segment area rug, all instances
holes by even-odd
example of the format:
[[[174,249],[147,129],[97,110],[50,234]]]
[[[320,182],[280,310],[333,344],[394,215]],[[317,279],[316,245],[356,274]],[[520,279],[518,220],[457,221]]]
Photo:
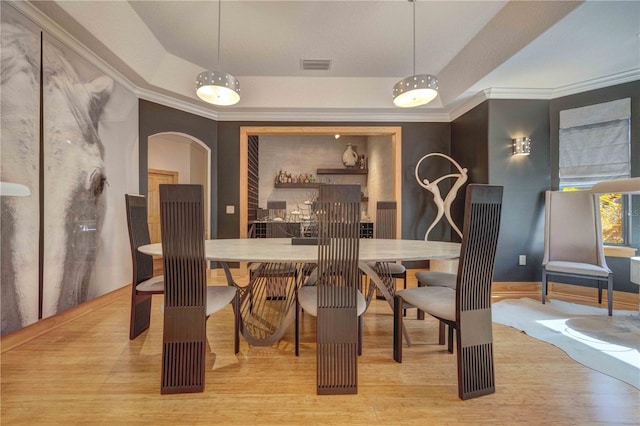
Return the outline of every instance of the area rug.
[[[615,310],[612,317],[607,316],[607,309],[581,305],[555,300],[544,304],[529,298],[502,300],[492,305],[493,321],[522,331],[530,336],[558,347],[579,363],[620,380],[640,389],[640,321],[637,311],[623,311]]]

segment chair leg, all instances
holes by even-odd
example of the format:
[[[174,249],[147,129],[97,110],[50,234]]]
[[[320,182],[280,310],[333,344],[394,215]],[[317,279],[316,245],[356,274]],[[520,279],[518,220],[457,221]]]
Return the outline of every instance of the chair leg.
[[[547,275],[546,271],[543,266],[542,275],[542,304],[545,304],[546,300],[547,290]]]
[[[609,273],[607,286],[608,306],[608,316],[612,316],[613,304],[613,275]]]
[[[241,319],[239,307],[239,295],[237,292],[233,300],[234,320],[234,353],[237,354],[239,353],[239,345],[240,345],[239,341],[240,323]]]
[[[295,304],[296,302],[295,313],[295,356],[299,356],[299,325],[300,307],[296,294],[296,299]]]
[[[363,332],[363,317],[361,314],[358,318],[358,356],[361,356],[362,354]]]
[[[394,360],[399,363],[403,362],[402,361],[402,337],[403,319],[402,312],[403,302],[402,297],[396,294],[394,297],[394,316],[393,339],[393,346],[394,344],[393,354]]]
[[[602,302],[602,290],[601,281],[599,280],[597,281],[598,291],[598,304],[601,304]]]
[[[449,353],[453,353],[453,343],[454,331],[454,327],[449,324],[448,327],[448,351]]]
[[[417,309],[417,320],[424,320],[424,311],[423,311],[418,308]],[[418,287],[423,287],[422,283],[418,281]],[[444,340],[443,342],[440,344],[444,344]]]
[[[137,294],[134,289],[134,294],[132,294],[130,318],[130,333],[129,338],[132,340],[149,328],[150,324],[151,308],[152,295],[145,295]]]
[[[403,289],[406,289],[407,287],[406,270],[405,271],[403,275]],[[406,316],[407,311],[405,308],[403,311],[403,316],[407,317]]]
[[[445,343],[445,323],[441,321],[439,323],[439,345],[444,345]]]

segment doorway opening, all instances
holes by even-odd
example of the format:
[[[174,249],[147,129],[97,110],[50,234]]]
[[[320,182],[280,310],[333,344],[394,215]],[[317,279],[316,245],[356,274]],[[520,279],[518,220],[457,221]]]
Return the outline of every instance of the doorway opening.
[[[401,226],[402,209],[401,197],[402,191],[401,184],[402,180],[401,171],[401,127],[351,126],[328,126],[324,127],[304,126],[268,126],[260,127],[246,126],[240,128],[240,139],[239,143],[240,159],[239,194],[239,238],[247,238],[248,234],[249,210],[249,161],[250,141],[256,136],[331,136],[338,135],[361,136],[386,136],[385,140],[390,144],[390,158],[385,159],[391,188],[391,197],[398,202],[397,217],[396,222],[397,226],[396,235],[401,235]]]
[[[159,242],[154,240],[152,225],[152,220],[156,220],[152,213],[159,210],[159,199],[157,195],[158,185],[162,183],[197,184],[203,185],[205,212],[205,238],[209,238],[210,232],[210,213],[211,149],[200,140],[190,135],[176,132],[156,133],[148,138],[148,208],[150,231],[152,242]],[[157,220],[159,225],[159,214]]]

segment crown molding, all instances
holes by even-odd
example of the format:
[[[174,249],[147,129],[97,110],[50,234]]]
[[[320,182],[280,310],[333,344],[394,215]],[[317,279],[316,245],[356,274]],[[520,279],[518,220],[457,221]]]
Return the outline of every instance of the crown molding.
[[[589,91],[625,83],[640,80],[640,68],[636,68],[628,71],[583,82],[572,84],[557,88],[553,90],[552,99]]]
[[[213,110],[205,107],[199,106],[192,102],[179,99],[172,96],[163,94],[150,90],[137,87],[134,91],[135,95],[140,99],[142,99],[186,112],[206,118],[215,120],[219,120],[219,112]]]
[[[29,2],[9,0],[7,3],[41,28],[45,32],[49,34],[59,42],[76,53],[127,89],[135,93],[137,87],[114,68],[89,49],[82,43],[58,25],[50,18]]]
[[[492,88],[486,89],[478,93],[465,102],[460,106],[452,110],[449,114],[449,121],[453,121],[464,114],[488,99],[525,99],[550,100],[566,96],[621,84],[640,80],[640,68],[616,74],[552,89]]]
[[[486,95],[487,99],[529,99],[548,100],[552,98],[553,89],[542,89],[520,88],[489,88],[484,91]]]
[[[418,111],[410,113],[405,112],[401,113],[385,110],[386,111],[325,110],[303,111],[272,111],[265,110],[261,111],[240,111],[218,112],[218,121],[288,121],[311,122],[426,122],[449,122],[449,113],[426,113]]]
[[[407,110],[403,109],[378,111],[369,109],[365,111],[353,110],[324,110],[320,109],[276,110],[261,109],[244,110],[239,109],[228,111],[216,111],[209,108],[196,105],[192,102],[179,99],[172,96],[141,88],[136,88],[134,92],[138,98],[190,113],[196,115],[218,121],[269,121],[274,122],[285,121],[308,122],[450,122],[450,116],[447,112],[437,113],[426,113],[418,109]]]
[[[483,90],[474,95],[468,100],[458,107],[453,110],[449,113],[449,122],[453,121],[477,106],[483,102],[488,99],[488,90]]]

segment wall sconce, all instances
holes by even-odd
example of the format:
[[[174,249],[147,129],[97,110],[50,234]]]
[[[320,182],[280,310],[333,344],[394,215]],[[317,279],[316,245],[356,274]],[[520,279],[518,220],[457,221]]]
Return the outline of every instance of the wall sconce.
[[[528,137],[517,138],[512,140],[513,146],[513,155],[529,155],[531,148],[530,143],[531,145],[531,139]]]

